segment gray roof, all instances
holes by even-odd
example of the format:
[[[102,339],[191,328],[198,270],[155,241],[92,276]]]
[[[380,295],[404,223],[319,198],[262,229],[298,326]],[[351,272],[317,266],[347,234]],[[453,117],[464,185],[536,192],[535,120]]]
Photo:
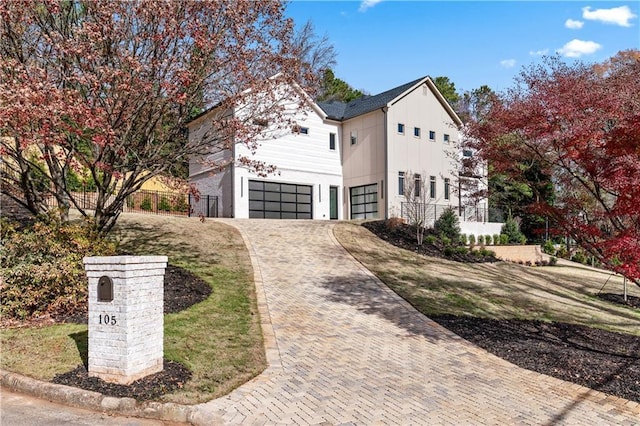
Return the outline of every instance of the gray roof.
[[[327,118],[342,121],[379,109],[385,106],[392,100],[426,78],[422,77],[413,81],[373,96],[364,96],[346,103],[338,101],[318,102],[317,105],[327,114]]]

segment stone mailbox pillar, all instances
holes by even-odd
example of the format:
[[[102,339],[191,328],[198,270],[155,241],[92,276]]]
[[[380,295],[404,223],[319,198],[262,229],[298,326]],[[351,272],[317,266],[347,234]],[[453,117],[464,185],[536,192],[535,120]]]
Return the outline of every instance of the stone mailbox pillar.
[[[129,384],[138,379],[163,370],[163,300],[164,274],[168,259],[164,256],[109,256],[107,257],[84,257],[84,263],[89,285],[88,299],[88,370],[89,376],[100,378],[108,382],[123,384]]]

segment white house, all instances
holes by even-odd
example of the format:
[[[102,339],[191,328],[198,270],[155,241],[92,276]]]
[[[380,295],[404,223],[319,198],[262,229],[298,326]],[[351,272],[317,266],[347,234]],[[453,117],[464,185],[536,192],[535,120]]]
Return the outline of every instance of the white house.
[[[365,96],[350,102],[314,102],[307,98],[307,114],[298,114],[295,119],[297,126],[273,139],[265,138],[252,158],[277,166],[277,173],[262,178],[234,160],[222,171],[213,175],[200,159],[190,160],[190,182],[196,184],[201,193],[219,196],[220,216],[242,218],[366,219],[401,216],[405,197],[402,192],[404,178],[419,178],[429,192],[427,200],[435,215],[447,205],[459,209],[464,195],[458,191],[458,153],[459,129],[462,122],[437,89],[430,77],[423,77],[374,96]],[[201,138],[210,129],[213,111],[208,111],[189,123],[189,139]],[[209,158],[235,159],[249,153],[243,144],[236,143],[231,151],[213,151]],[[480,200],[478,207],[486,209],[486,200]]]

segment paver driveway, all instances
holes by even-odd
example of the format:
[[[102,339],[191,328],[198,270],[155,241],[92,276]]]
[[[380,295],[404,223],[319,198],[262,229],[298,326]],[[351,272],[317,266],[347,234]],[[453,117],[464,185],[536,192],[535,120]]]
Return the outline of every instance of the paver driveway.
[[[193,419],[199,423],[256,424],[429,424],[498,424],[502,425],[527,424],[535,425],[564,424],[587,425],[618,424],[640,424],[639,404],[615,398],[555,379],[521,369],[477,348],[420,314],[386,287],[348,254],[333,238],[331,223],[314,221],[228,220],[230,224],[240,229],[249,244],[255,266],[260,305],[270,366],[263,374],[225,397],[200,405]]]

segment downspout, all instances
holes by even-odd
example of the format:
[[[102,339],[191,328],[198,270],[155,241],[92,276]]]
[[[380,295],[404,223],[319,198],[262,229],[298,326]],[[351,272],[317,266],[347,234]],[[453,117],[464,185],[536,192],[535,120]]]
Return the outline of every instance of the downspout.
[[[385,197],[384,204],[384,219],[389,219],[388,215],[389,201],[389,187],[388,164],[388,134],[387,127],[388,129],[387,117],[388,105],[381,108],[384,115],[384,177],[384,193]]]
[[[232,137],[231,149],[232,159],[230,163],[231,193],[231,208],[230,217],[235,218],[236,209],[236,205],[235,194],[236,193],[235,188],[236,183],[235,180],[235,169],[236,151],[235,140],[236,136],[234,134]]]

